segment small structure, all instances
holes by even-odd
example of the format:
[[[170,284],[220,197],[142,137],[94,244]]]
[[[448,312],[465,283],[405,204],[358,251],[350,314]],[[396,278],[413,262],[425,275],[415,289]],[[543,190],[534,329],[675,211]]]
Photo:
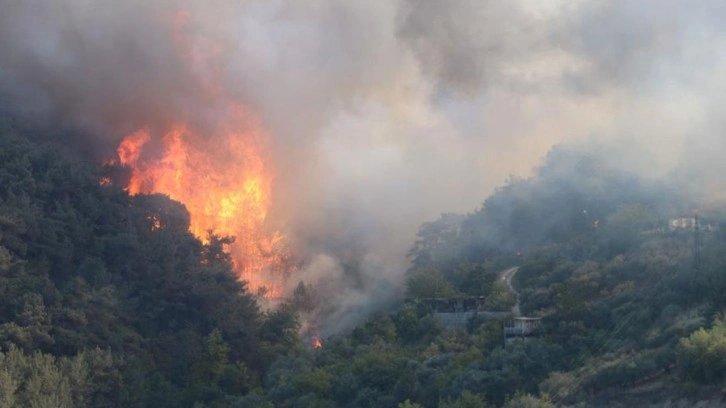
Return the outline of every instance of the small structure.
[[[693,230],[696,224],[696,221],[694,217],[683,217],[679,218],[670,219],[669,222],[671,231],[680,230]]]
[[[427,298],[421,299],[421,302],[430,307],[434,313],[452,313],[476,311],[482,308],[485,300],[485,297],[454,297],[450,298],[446,297],[442,297],[438,298]]]
[[[507,312],[499,312],[487,311],[484,306],[485,302],[485,297],[467,297],[443,298],[427,298],[421,299],[421,302],[430,308],[435,318],[440,321],[445,328],[449,329],[457,327],[465,327],[468,321],[475,316],[482,316],[487,319],[502,319],[510,314]]]
[[[541,317],[514,317],[509,323],[505,322],[503,331],[505,346],[511,345],[511,344],[515,339],[536,336],[540,334]]]
[[[698,229],[702,231],[709,232],[715,231],[718,229],[716,225],[708,222],[704,223],[700,218],[698,214],[696,214],[692,217],[673,218],[669,220],[669,226],[671,231],[693,231]]]

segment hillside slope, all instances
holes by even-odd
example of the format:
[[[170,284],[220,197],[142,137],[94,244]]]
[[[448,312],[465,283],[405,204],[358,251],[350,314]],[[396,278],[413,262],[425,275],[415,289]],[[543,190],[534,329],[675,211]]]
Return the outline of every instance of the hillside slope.
[[[321,351],[282,358],[271,368],[263,391],[240,401],[243,407],[266,402],[275,406],[452,407],[642,406],[722,404],[719,388],[726,378],[726,329],[722,313],[724,309],[726,231],[721,230],[723,209],[715,204],[701,210],[698,257],[694,247],[692,204],[668,181],[644,180],[597,159],[601,154],[562,147],[555,150],[530,180],[513,179],[487,199],[481,209],[470,215],[445,214],[438,220],[423,224],[411,254],[413,265],[408,274],[408,299],[396,312],[378,314],[349,334],[329,339]],[[539,334],[503,347],[502,321],[480,314],[463,328],[445,330],[431,310],[431,299],[467,299],[483,297],[482,308],[507,312],[519,299],[521,315],[542,317]],[[510,286],[500,273],[518,265]]]
[[[0,398],[5,406],[101,407],[106,406],[226,406],[225,400],[234,395],[244,395],[261,384],[264,373],[276,356],[298,346],[294,314],[286,310],[263,314],[243,283],[237,282],[224,247],[229,239],[212,235],[205,245],[188,232],[189,216],[184,206],[161,195],[129,196],[122,188],[125,169],[113,167],[99,168],[73,161],[51,149],[34,144],[6,127],[0,133],[0,357],[5,363],[0,370]]]

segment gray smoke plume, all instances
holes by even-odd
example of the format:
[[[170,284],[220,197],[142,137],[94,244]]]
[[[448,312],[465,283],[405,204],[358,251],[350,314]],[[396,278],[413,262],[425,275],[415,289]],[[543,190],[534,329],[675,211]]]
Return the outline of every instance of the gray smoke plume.
[[[408,263],[404,255],[419,224],[443,212],[472,210],[510,174],[526,176],[553,144],[592,140],[619,148],[612,158],[618,165],[658,177],[677,171],[686,181],[698,177],[707,186],[716,184],[723,125],[719,113],[726,61],[722,52],[726,36],[721,28],[726,8],[720,1],[690,2],[653,0],[503,2],[466,0],[439,1],[223,0],[196,3],[190,0],[101,2],[88,0],[0,0],[0,90],[6,103],[25,116],[54,126],[84,129],[102,157],[126,134],[143,126],[160,127],[180,114],[202,127],[215,120],[214,108],[204,97],[204,77],[218,76],[226,91],[256,115],[271,135],[276,178],[271,221],[284,229],[307,260],[299,279],[327,285],[331,293],[328,333],[349,326],[354,317],[395,298]],[[183,11],[194,64],[180,53],[170,26]],[[220,47],[219,63],[212,68],[204,61],[211,43]]]

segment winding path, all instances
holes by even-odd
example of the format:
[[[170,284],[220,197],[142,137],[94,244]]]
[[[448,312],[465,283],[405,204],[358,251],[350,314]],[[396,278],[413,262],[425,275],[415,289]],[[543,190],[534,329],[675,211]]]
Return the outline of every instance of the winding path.
[[[512,313],[514,317],[520,316],[520,298],[519,294],[512,285],[512,279],[520,267],[517,266],[508,269],[502,272],[499,278],[499,282],[506,284],[509,289],[515,296],[516,300],[516,304],[512,308]]]

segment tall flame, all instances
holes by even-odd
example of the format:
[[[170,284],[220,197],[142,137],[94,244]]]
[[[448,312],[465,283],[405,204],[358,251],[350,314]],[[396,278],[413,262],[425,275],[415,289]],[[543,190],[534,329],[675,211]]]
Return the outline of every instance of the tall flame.
[[[271,202],[271,187],[273,176],[265,156],[267,136],[257,123],[252,114],[239,103],[225,94],[224,87],[204,75],[199,77],[205,111],[214,111],[215,126],[194,127],[182,114],[176,122],[161,129],[144,128],[127,135],[119,145],[117,151],[119,162],[133,169],[128,188],[130,194],[151,193],[162,193],[185,204],[191,216],[190,231],[204,240],[210,230],[219,235],[235,236],[235,241],[229,248],[237,273],[255,289],[266,288],[268,297],[281,296],[283,272],[287,269],[283,238],[279,233],[266,231],[265,223]],[[173,38],[183,56],[190,54],[187,43],[180,28],[189,18],[188,14],[182,12],[171,21],[174,27]],[[219,47],[211,47],[211,62],[219,51]],[[214,68],[204,72],[218,72]]]
[[[191,216],[190,231],[197,236],[204,239],[210,229],[219,235],[229,235],[237,238],[230,248],[236,269],[242,278],[248,281],[253,289],[264,287],[269,291],[268,296],[278,296],[282,283],[281,273],[286,269],[284,252],[281,246],[282,236],[278,233],[268,233],[264,227],[271,201],[271,188],[272,176],[262,156],[261,133],[252,131],[242,132],[231,128],[223,129],[220,134],[202,136],[183,124],[178,124],[163,132],[160,138],[159,152],[148,157],[143,154],[146,150],[156,151],[151,145],[152,133],[148,128],[127,135],[117,149],[120,163],[132,167],[132,173],[128,188],[129,194],[162,193],[185,204]],[[228,119],[232,125],[239,120],[234,108]]]

